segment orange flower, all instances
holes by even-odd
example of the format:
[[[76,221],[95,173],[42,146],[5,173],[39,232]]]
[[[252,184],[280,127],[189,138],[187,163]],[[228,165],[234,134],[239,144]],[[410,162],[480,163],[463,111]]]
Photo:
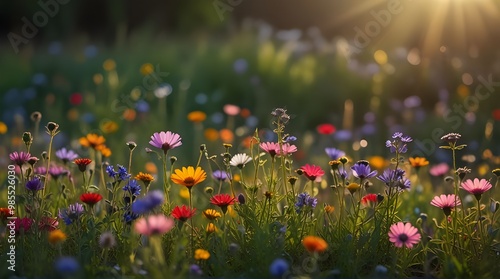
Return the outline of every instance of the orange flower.
[[[205,138],[209,141],[216,141],[219,137],[219,133],[216,129],[212,128],[207,128],[204,132],[204,134]]]
[[[208,234],[218,231],[217,230],[216,226],[212,223],[209,223],[206,228],[207,235]]]
[[[328,245],[325,240],[319,237],[313,236],[307,236],[303,238],[302,242],[306,250],[312,253],[315,252],[321,252],[325,251],[328,247]]]
[[[188,120],[195,123],[199,123],[203,122],[206,118],[207,117],[205,113],[201,111],[191,111],[187,116]]]
[[[112,59],[108,59],[106,60],[105,60],[103,64],[103,68],[107,71],[111,71],[115,69],[116,68],[116,64],[114,60]]]
[[[104,137],[93,133],[92,134],[88,134],[84,137],[81,137],[79,140],[80,144],[85,147],[90,147],[94,149],[96,149],[97,146],[103,145],[105,141],[106,141]]]
[[[206,173],[201,167],[197,167],[196,169],[192,166],[187,167],[189,168],[183,167],[182,166],[182,170],[180,169],[176,169],[174,173],[174,174],[171,175],[171,179],[174,183],[185,186],[189,188],[190,188],[203,181],[206,179]]]
[[[122,117],[126,120],[129,121],[133,121],[136,117],[136,111],[133,109],[126,109],[123,113]]]
[[[409,163],[410,161],[411,166],[417,169],[419,169],[421,167],[429,165],[429,161],[426,160],[426,158],[420,157],[415,157],[413,158],[409,158]]]
[[[141,65],[140,69],[140,73],[144,76],[151,75],[154,71],[154,66],[150,63],[146,63],[142,65]]]
[[[226,143],[232,143],[234,139],[234,133],[229,129],[223,128],[225,129],[221,129],[219,133],[220,135],[221,140]]]
[[[139,172],[135,177],[135,179],[143,182],[149,184],[152,180],[153,182],[154,178],[151,174],[147,173]]]
[[[102,145],[97,146],[96,145],[95,150],[99,151],[102,155],[103,157],[107,157],[111,156],[112,152],[111,151],[106,145],[102,144]]]
[[[327,213],[331,213],[334,212],[334,207],[331,205],[325,205],[324,207],[324,211]]]
[[[197,260],[206,260],[210,258],[210,254],[207,250],[201,249],[196,249],[194,254],[194,258]]]
[[[65,233],[62,231],[58,229],[51,231],[48,236],[48,240],[51,244],[55,245],[61,243],[65,241],[67,237]]]

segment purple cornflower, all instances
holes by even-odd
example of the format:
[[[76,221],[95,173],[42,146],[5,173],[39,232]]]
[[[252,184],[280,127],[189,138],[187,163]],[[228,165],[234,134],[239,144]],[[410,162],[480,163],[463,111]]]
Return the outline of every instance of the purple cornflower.
[[[125,192],[126,191],[132,195],[133,196],[138,196],[140,195],[141,187],[135,179],[132,179],[127,182],[127,184],[122,188]]]
[[[79,216],[83,214],[84,210],[84,208],[82,204],[77,203],[69,205],[69,207],[59,211],[59,218],[63,219],[66,225],[69,225],[78,220]]]
[[[28,161],[31,157],[31,154],[29,153],[23,152],[19,152],[15,151],[11,153],[10,152],[9,157],[16,165],[21,166],[28,162]]]
[[[297,213],[300,213],[303,208],[306,207],[307,207],[311,209],[315,208],[317,204],[317,199],[312,197],[306,192],[302,193],[300,193],[297,197],[297,201],[295,205]]]
[[[156,207],[162,204],[164,200],[164,195],[162,191],[158,190],[153,190],[155,191],[150,191],[147,195],[140,199],[135,200],[131,207],[133,213],[138,214],[143,214],[148,212],[152,210]]]
[[[32,179],[28,181],[27,180],[26,187],[27,189],[34,192],[38,191],[44,188],[42,187],[44,186],[40,179],[37,177],[36,177]]]
[[[195,264],[192,264],[189,268],[189,273],[192,275],[196,276],[200,276],[204,273],[203,272],[200,266]]]
[[[408,151],[407,144],[413,141],[413,139],[412,138],[408,136],[404,136],[401,132],[397,132],[393,134],[392,139],[393,140],[387,140],[386,143],[386,147],[389,147],[391,153],[396,153],[394,152],[401,153],[405,153]]]
[[[182,139],[179,134],[174,133],[170,131],[164,132],[163,131],[158,133],[154,133],[151,137],[150,144],[155,147],[163,150],[165,154],[171,149],[175,148],[183,144],[182,143],[181,141]]]
[[[80,156],[72,150],[67,150],[67,149],[63,147],[55,152],[55,154],[59,159],[63,161],[64,164],[66,164],[73,161]]]
[[[213,178],[219,181],[226,181],[230,176],[226,171],[216,170],[215,170],[212,175],[213,175]]]
[[[327,155],[328,155],[331,160],[337,160],[341,157],[345,156],[345,152],[341,150],[332,147],[328,147],[324,149]]]
[[[356,162],[351,168],[353,176],[354,176],[360,179],[365,179],[374,177],[378,174],[376,170],[372,171],[368,161],[363,160],[359,160],[361,161]]]
[[[376,178],[383,182],[389,187],[397,187],[401,189],[402,190],[409,189],[411,185],[411,181],[404,177],[405,173],[405,171],[401,169],[397,168],[399,169],[387,169],[383,172],[384,173]]]

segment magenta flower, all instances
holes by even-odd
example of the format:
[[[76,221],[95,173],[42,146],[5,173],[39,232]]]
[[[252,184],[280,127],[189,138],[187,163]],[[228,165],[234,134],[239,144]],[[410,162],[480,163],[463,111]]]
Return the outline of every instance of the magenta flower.
[[[421,236],[418,232],[418,230],[409,223],[398,222],[398,223],[392,225],[388,234],[389,240],[395,244],[395,246],[400,248],[404,246],[411,248],[421,240]]]
[[[165,154],[171,149],[175,148],[183,144],[182,143],[181,141],[182,139],[179,134],[174,133],[170,131],[165,132],[161,131],[163,132],[155,133],[151,136],[151,140],[149,143],[153,146],[159,148],[163,150]]]
[[[175,224],[174,220],[165,216],[161,214],[156,215],[151,215],[147,217],[144,217],[136,221],[134,228],[137,233],[142,234],[148,236],[156,235],[160,235],[164,234],[169,231],[173,228]]]
[[[306,177],[310,180],[314,181],[316,178],[321,176],[324,175],[324,171],[319,166],[306,164],[307,165],[302,166],[301,169]]]
[[[461,201],[454,195],[456,194],[445,195],[443,194],[439,196],[435,196],[431,202],[431,205],[441,208],[446,216],[449,216],[451,213],[451,209],[457,206],[461,205]]]
[[[28,161],[31,157],[31,154],[29,153],[23,152],[19,152],[15,151],[11,153],[10,152],[9,157],[16,165],[21,166],[28,162]]]
[[[450,169],[450,167],[445,163],[441,163],[433,166],[429,169],[429,173],[433,176],[442,176],[446,174],[447,174]]]
[[[461,186],[462,188],[475,196],[477,200],[480,200],[482,194],[492,188],[492,185],[488,180],[484,179],[478,180],[480,179],[476,178],[473,180],[469,179],[463,182],[462,182]]]
[[[263,148],[263,150],[271,155],[271,157],[274,157],[278,152],[280,148],[278,143],[272,142],[264,142],[259,145],[262,150]]]
[[[279,147],[279,143],[278,146],[278,147],[276,151],[277,155],[282,155],[287,156],[289,154],[293,153],[297,151],[297,147],[288,143],[284,143],[283,145],[282,143],[282,148],[281,148],[283,152],[282,153]]]

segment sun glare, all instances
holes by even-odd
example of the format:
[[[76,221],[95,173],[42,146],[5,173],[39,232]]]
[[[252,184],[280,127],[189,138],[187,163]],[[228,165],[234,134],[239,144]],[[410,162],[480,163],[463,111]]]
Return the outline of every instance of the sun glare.
[[[494,26],[500,26],[500,1],[492,0],[421,0],[417,1],[409,0],[375,0],[361,3],[348,8],[343,15],[332,20],[332,26],[341,26],[348,31],[350,26],[352,31],[350,36],[346,34],[347,38],[352,40],[363,48],[367,46],[379,49],[390,48],[400,45],[405,45],[418,48],[424,56],[442,53],[443,49],[450,51],[470,51],[470,49],[487,45],[498,32]]]

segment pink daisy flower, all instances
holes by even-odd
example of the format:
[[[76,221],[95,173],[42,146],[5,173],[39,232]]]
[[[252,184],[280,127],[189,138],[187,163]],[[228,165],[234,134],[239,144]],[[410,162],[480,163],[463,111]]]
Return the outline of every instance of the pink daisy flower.
[[[31,158],[31,154],[30,153],[22,152],[23,151],[19,152],[15,151],[9,154],[9,157],[16,165],[21,166],[26,163],[27,163],[30,158]]]
[[[431,205],[441,208],[446,216],[449,216],[451,213],[451,209],[457,206],[461,205],[461,201],[454,194],[446,195],[443,194],[439,196],[435,196],[431,202]]]
[[[429,173],[433,176],[443,176],[449,172],[450,168],[447,163],[441,163],[433,166],[429,169]]]
[[[175,224],[174,220],[165,216],[161,214],[156,215],[151,215],[147,217],[144,217],[136,221],[134,228],[137,233],[142,234],[147,236],[156,235],[160,235],[164,234],[169,231],[173,228]]]
[[[395,246],[400,248],[404,245],[408,248],[412,248],[416,244],[420,242],[421,236],[418,232],[418,230],[409,223],[398,222],[398,223],[392,225],[388,234],[389,240],[395,244]]]
[[[274,142],[264,142],[259,145],[262,150],[263,148],[263,150],[271,155],[271,157],[274,157],[277,153],[280,148],[279,149],[279,144]]]
[[[165,132],[161,131],[163,132],[155,133],[151,136],[151,140],[149,143],[153,146],[157,148],[159,148],[163,150],[165,154],[171,149],[175,148],[183,144],[182,143],[181,141],[182,139],[179,134],[174,133],[170,131]]]
[[[282,146],[282,152],[281,151],[278,143],[278,147],[276,151],[277,155],[282,155],[287,156],[289,154],[293,153],[297,151],[297,147],[288,143],[284,143]]]
[[[492,185],[488,180],[484,179],[478,180],[480,179],[476,178],[473,180],[469,179],[463,182],[462,181],[461,187],[468,192],[476,197],[477,200],[480,200],[482,194],[492,188]]]
[[[304,173],[304,174],[308,179],[313,181],[317,179],[316,178],[321,176],[324,175],[324,172],[319,166],[306,164],[307,165],[302,166],[301,169]]]

